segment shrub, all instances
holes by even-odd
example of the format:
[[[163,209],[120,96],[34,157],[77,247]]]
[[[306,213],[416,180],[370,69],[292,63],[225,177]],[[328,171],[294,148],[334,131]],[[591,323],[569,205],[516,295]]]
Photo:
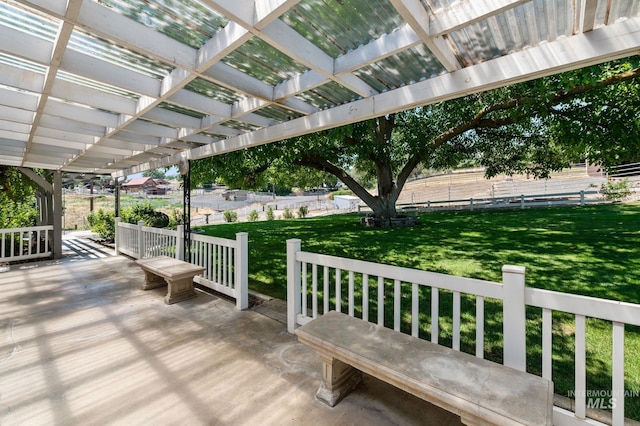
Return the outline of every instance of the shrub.
[[[294,219],[294,215],[291,209],[286,207],[283,213],[283,219]]]
[[[143,221],[145,225],[149,227],[164,228],[168,226],[170,221],[169,216],[162,212],[154,210],[153,206],[149,203],[141,203],[133,205],[129,208],[121,210],[121,218],[125,223],[136,224],[140,221]]]
[[[91,231],[97,233],[102,238],[108,241],[113,241],[115,237],[115,215],[113,211],[106,212],[99,208],[98,212],[93,212],[88,215],[87,219],[91,227]]]
[[[248,220],[252,222],[254,222],[258,220],[259,219],[259,215],[257,211],[254,208],[248,215]]]
[[[273,208],[270,206],[268,206],[266,213],[266,219],[270,221],[275,219]]]
[[[237,212],[230,210],[228,210],[223,213],[223,214],[225,222],[230,223],[235,222],[239,219],[238,218]]]
[[[613,179],[609,180],[601,186],[601,193],[609,200],[618,200],[623,199],[629,197],[632,193],[632,183],[626,178],[621,180],[617,180]]]
[[[307,216],[308,212],[308,206],[302,206],[298,209],[297,213],[299,218],[304,218]]]

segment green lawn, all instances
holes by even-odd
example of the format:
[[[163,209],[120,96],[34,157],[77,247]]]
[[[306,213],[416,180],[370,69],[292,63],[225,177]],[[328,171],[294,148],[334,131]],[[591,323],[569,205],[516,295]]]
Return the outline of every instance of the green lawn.
[[[500,282],[502,265],[509,264],[525,266],[527,286],[640,304],[640,280],[636,271],[640,271],[640,203],[629,203],[582,207],[501,211],[452,212],[422,214],[419,227],[399,229],[369,229],[361,227],[357,215],[341,215],[303,219],[217,225],[202,228],[206,234],[233,239],[236,232],[249,232],[249,285],[252,289],[284,300],[286,293],[286,239],[301,238],[303,250]],[[610,389],[610,325],[590,319],[588,325],[588,389]],[[573,385],[573,318],[559,314],[554,316],[554,375],[556,393],[566,395]],[[628,389],[640,393],[640,331],[629,327],[626,334],[626,379]],[[486,308],[488,342],[486,346],[487,357],[500,362],[502,349],[498,338],[491,339],[492,333],[499,333],[501,305],[489,302]],[[540,338],[539,333],[540,313],[530,308],[528,322],[531,334],[528,344],[530,371],[538,373],[540,369]],[[462,333],[462,349],[468,351],[474,346],[474,321],[465,321]],[[626,416],[640,420],[640,398],[627,398]],[[463,306],[464,315],[471,317],[474,308],[472,299],[464,299]],[[444,320],[441,342],[448,344],[447,324]],[[441,312],[448,312],[447,298],[443,296]]]

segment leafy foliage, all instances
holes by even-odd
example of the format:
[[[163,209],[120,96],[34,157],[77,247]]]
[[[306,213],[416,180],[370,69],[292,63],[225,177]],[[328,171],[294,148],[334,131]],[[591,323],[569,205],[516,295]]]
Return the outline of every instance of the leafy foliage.
[[[237,222],[238,218],[237,212],[236,212],[232,210],[228,210],[223,213],[224,220],[228,223]]]
[[[602,184],[600,192],[604,195],[606,199],[611,200],[620,200],[629,197],[632,193],[632,182],[625,178],[626,179],[611,179],[606,182]]]
[[[115,215],[113,211],[106,212],[102,209],[100,209],[96,212],[92,212],[86,217],[91,227],[91,231],[97,233],[102,238],[109,241],[113,241],[115,234]]]
[[[290,219],[294,219],[295,217],[292,210],[291,209],[287,207],[284,211],[283,214],[283,219],[290,220]]]
[[[146,226],[160,228],[164,228],[168,226],[170,221],[168,215],[160,211],[156,211],[150,203],[139,203],[141,204],[136,204],[127,209],[123,209],[121,213],[121,218],[125,223],[136,224],[140,221],[144,222]]]
[[[445,170],[463,165],[475,164],[485,166],[487,176],[502,174],[527,174],[537,178],[544,178],[576,161],[586,158],[605,167],[640,159],[640,57],[634,57],[564,73],[372,119],[271,144],[195,161],[192,184],[221,177],[229,184],[250,188],[308,178],[318,181],[322,175],[312,176],[307,170],[335,176],[347,186],[380,217],[396,217],[395,203],[405,183],[416,167]]]
[[[302,206],[298,209],[297,214],[299,218],[305,218],[308,214],[308,206]]]
[[[258,220],[259,218],[259,213],[254,209],[249,213],[247,217],[250,222],[254,222]]]

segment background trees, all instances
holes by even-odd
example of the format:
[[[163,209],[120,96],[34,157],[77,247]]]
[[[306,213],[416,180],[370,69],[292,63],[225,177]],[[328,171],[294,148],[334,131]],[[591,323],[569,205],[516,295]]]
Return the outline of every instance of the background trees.
[[[395,205],[402,188],[416,166],[445,170],[465,163],[486,166],[486,175],[526,173],[540,179],[567,166],[570,162],[588,158],[591,162],[609,166],[640,158],[640,57],[635,57],[573,71],[436,104],[430,105],[284,141],[194,162],[192,170],[192,184],[221,179],[230,185],[249,189],[262,187],[271,181],[302,179],[309,173],[299,171],[304,168],[335,176],[347,186],[372,209],[376,217],[387,218],[397,216]]]

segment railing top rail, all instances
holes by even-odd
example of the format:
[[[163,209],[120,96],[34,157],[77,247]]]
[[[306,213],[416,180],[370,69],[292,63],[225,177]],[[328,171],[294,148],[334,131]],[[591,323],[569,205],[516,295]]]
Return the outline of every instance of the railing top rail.
[[[603,299],[585,296],[527,287],[525,290],[525,302],[527,305],[559,311],[594,318],[640,326],[640,305],[612,300]]]
[[[474,202],[489,201],[498,201],[507,199],[518,200],[522,197],[525,199],[548,198],[553,198],[573,196],[578,197],[582,194],[587,195],[593,195],[601,193],[596,190],[591,190],[589,191],[583,191],[569,192],[545,194],[535,194],[509,195],[494,197],[481,197],[473,198]],[[427,203],[434,204],[463,203],[469,203],[472,198],[468,198],[464,199],[440,200],[434,200],[409,203],[397,203],[398,207],[422,205]]]
[[[208,243],[212,243],[221,246],[236,248],[237,246],[237,242],[236,240],[217,237],[198,234],[191,234],[191,240],[196,241]]]
[[[399,280],[403,282],[416,284],[492,298],[503,299],[503,286],[499,283],[477,279],[453,276],[444,274],[397,266],[381,264],[352,259],[301,251],[296,253],[296,261],[305,262],[369,275],[389,279]]]
[[[53,230],[53,225],[44,225],[42,226],[23,227],[19,228],[0,228],[0,232],[4,233],[19,232],[39,231],[48,230]]]
[[[137,229],[138,227],[138,225],[136,224],[132,224],[120,221],[119,223],[118,221],[118,226],[123,228],[132,229]]]
[[[178,234],[176,230],[164,229],[165,228],[144,227],[143,225],[142,230],[143,232],[156,234],[172,236],[177,236]]]

